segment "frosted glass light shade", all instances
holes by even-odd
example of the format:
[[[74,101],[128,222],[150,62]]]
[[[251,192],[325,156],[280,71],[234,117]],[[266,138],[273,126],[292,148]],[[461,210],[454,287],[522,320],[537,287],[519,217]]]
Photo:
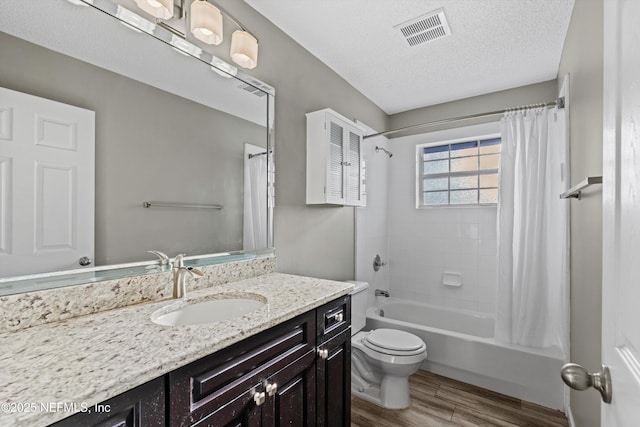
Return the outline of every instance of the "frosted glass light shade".
[[[169,19],[173,17],[174,11],[174,5],[173,0],[135,0],[136,5],[141,9],[146,12],[155,17],[161,19]]]
[[[232,34],[230,54],[233,61],[244,68],[251,69],[255,68],[257,64],[258,48],[258,44],[257,39],[247,32],[238,30]]]
[[[197,0],[191,4],[191,21],[190,28],[191,32],[195,38],[209,45],[219,45],[223,40],[223,18],[219,9],[209,2]]]

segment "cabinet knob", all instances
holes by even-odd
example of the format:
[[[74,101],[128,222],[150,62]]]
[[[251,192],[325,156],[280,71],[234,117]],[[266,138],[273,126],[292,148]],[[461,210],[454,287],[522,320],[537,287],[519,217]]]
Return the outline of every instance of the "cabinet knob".
[[[323,359],[327,359],[328,357],[328,350],[326,349],[318,349],[318,353],[319,357]]]
[[[276,383],[267,383],[266,386],[266,391],[268,395],[269,396],[273,396],[277,391],[278,386],[277,385]]]
[[[333,316],[335,321],[338,322],[342,322],[344,318],[343,313],[341,312],[339,313],[338,313]]]
[[[260,406],[265,402],[265,398],[266,398],[265,392],[255,392],[253,396],[254,401],[256,404],[256,406]]]

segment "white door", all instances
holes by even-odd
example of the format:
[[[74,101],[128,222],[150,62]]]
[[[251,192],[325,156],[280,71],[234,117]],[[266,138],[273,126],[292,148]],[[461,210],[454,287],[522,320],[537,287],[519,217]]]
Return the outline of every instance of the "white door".
[[[85,257],[93,260],[94,242],[94,112],[0,87],[0,277],[46,272],[57,270],[81,268],[80,258]]]
[[[604,2],[604,119],[603,202],[603,287],[602,352],[603,364],[610,367],[612,388],[612,404],[602,404],[602,427],[634,427],[640,425],[640,68],[640,0],[613,0]]]

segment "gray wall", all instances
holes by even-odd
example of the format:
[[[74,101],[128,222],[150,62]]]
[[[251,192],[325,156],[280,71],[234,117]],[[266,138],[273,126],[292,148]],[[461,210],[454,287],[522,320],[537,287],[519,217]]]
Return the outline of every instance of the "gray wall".
[[[249,73],[276,87],[275,118],[276,205],[275,210],[275,242],[279,271],[339,280],[353,279],[355,255],[354,244],[354,207],[329,207],[307,206],[305,202],[306,125],[305,113],[329,107],[351,119],[358,119],[376,129],[386,129],[386,114],[325,65],[242,1],[221,0],[220,4],[234,15],[256,35],[260,42],[259,65]]]
[[[414,110],[390,116],[389,124],[391,129],[396,129],[416,124],[457,117],[500,110],[509,107],[552,101],[557,97],[557,80],[549,81],[483,95]],[[429,131],[451,128],[499,120],[501,116],[497,115],[491,117],[457,122],[427,129]],[[402,133],[390,137],[403,136],[410,133]],[[419,132],[425,132],[424,128]],[[392,141],[390,147],[394,146]]]
[[[574,9],[560,65],[559,76],[570,73],[571,173],[573,183],[583,180],[587,175],[602,175],[603,101],[603,0],[577,0]],[[582,365],[591,371],[599,371],[601,362],[601,296],[602,282],[602,204],[601,189],[597,187],[583,192],[582,200],[571,203],[571,361]],[[577,427],[600,426],[600,399],[597,393],[590,391],[571,391],[571,407]]]
[[[243,201],[243,159],[244,142],[266,147],[267,134],[265,128],[94,66],[1,33],[2,58],[0,65],[0,86],[96,111],[96,201],[95,206],[96,250],[94,258],[98,265],[153,259],[146,251],[152,249],[163,251],[172,256],[178,253],[199,254],[242,249]],[[180,209],[142,209],[142,200],[154,200],[225,205],[223,211]],[[256,102],[266,103],[265,98],[256,98]]]

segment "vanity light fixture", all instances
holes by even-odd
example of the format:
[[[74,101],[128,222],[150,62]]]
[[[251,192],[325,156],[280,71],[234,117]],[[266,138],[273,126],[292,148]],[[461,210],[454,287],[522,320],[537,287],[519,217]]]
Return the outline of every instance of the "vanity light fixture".
[[[157,18],[166,20],[172,18],[174,14],[174,5],[173,0],[134,0],[137,6],[144,11]]]
[[[136,4],[141,10],[162,21],[180,20],[186,17],[185,6],[189,6],[188,21],[186,27],[188,33],[200,42],[210,45],[220,45],[223,41],[223,22],[225,17],[240,29],[233,32],[231,37],[230,54],[232,60],[242,68],[251,69],[257,67],[258,47],[258,40],[234,17],[213,0],[194,0],[189,4],[189,0],[178,0],[174,8],[174,0],[134,0]],[[162,22],[155,22],[160,26],[179,36],[188,44],[187,35],[168,23]],[[189,49],[184,48],[172,40],[171,44],[184,51],[191,53]],[[235,68],[231,74],[235,75]],[[225,73],[230,71],[224,68]]]
[[[204,43],[211,45],[219,45],[223,40],[223,18],[219,9],[212,4],[204,0],[197,0],[192,3],[190,8],[191,14],[190,30],[194,37]]]
[[[246,30],[246,28],[234,17],[229,13],[223,9],[212,0],[195,0],[191,6],[191,32],[195,38],[205,43],[217,45],[222,42],[223,25],[222,22],[222,13],[240,29],[232,33],[230,52],[230,56],[234,62],[244,68],[249,69],[255,68],[257,64],[258,46],[258,40]],[[211,14],[205,18],[204,13]],[[218,12],[214,20],[214,12]],[[212,35],[208,38],[204,35]],[[204,36],[207,40],[203,39]]]
[[[232,60],[243,68],[252,69],[256,67],[257,63],[258,47],[258,43],[256,38],[246,31],[242,30],[237,30],[232,35],[230,53]]]

